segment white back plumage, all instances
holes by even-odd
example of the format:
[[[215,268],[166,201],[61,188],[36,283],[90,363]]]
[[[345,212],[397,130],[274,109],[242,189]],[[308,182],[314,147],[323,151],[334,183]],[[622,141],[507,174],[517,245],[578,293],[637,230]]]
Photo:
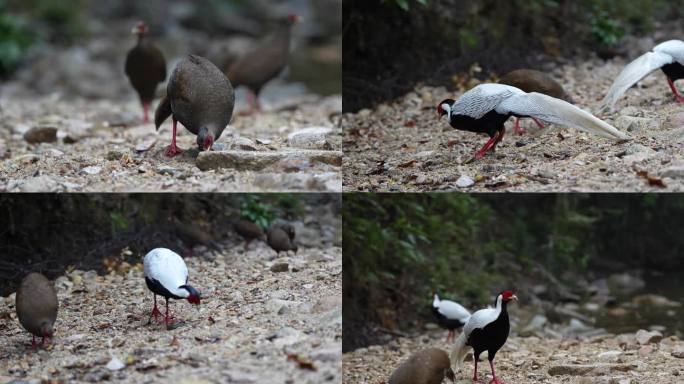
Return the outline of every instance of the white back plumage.
[[[462,332],[457,339],[454,345],[451,356],[452,363],[459,367],[461,366],[467,352],[466,343],[471,333],[476,329],[482,329],[488,324],[496,320],[500,314],[502,309],[502,296],[500,293],[496,299],[496,306],[493,308],[489,307],[484,309],[479,310],[473,313],[468,321],[465,325]]]
[[[492,83],[485,83],[476,86],[466,92],[455,102],[451,108],[451,113],[463,115],[478,119],[494,109],[503,101],[514,95],[525,93],[518,88],[502,84]]]
[[[186,298],[190,295],[186,289],[177,289],[181,286],[187,284],[188,276],[188,272],[187,267],[181,256],[170,250],[165,248],[156,248],[149,252],[144,258],[144,275],[157,281],[171,293],[179,297]]]
[[[640,56],[625,67],[614,81],[600,105],[599,111],[603,111],[612,107],[623,94],[631,87],[649,74],[665,65],[677,61],[684,66],[684,41],[678,40],[670,40],[655,46],[651,52],[648,52]]]
[[[440,300],[438,295],[434,294],[433,307],[437,309],[439,313],[445,316],[446,318],[458,320],[463,323],[467,322],[470,317],[470,312],[460,304],[449,300]]]

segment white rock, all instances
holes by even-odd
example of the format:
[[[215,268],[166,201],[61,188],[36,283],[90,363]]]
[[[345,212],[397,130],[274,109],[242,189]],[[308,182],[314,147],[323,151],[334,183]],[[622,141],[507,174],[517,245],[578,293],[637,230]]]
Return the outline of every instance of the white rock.
[[[102,169],[101,167],[97,166],[89,166],[82,169],[81,172],[82,173],[90,175],[95,175],[100,173]]]
[[[112,357],[112,358],[108,363],[106,366],[107,369],[111,371],[117,371],[123,369],[126,365],[120,360],[116,357]]]
[[[456,186],[460,188],[464,188],[469,187],[475,184],[474,180],[468,176],[462,174],[456,182]]]

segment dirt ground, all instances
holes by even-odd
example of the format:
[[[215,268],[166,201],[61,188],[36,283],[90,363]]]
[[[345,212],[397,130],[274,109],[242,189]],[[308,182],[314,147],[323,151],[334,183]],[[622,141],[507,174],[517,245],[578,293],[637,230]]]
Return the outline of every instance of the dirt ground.
[[[495,366],[499,378],[507,383],[613,383],[617,384],[642,383],[672,383],[681,381],[684,352],[684,342],[673,336],[645,345],[638,345],[632,333],[618,336],[603,335],[581,340],[512,336],[496,355]],[[423,348],[436,347],[451,353],[451,344],[447,344],[444,339],[446,333],[439,330],[424,335],[398,338],[386,345],[358,349],[343,355],[344,384],[377,384],[386,383],[393,370],[413,353]],[[472,383],[472,354],[468,354],[462,369],[456,371],[456,383]],[[488,383],[491,379],[491,372],[484,353],[478,366],[480,383]]]
[[[342,107],[341,96],[322,97],[298,91],[294,85],[272,86],[274,98],[264,101],[264,113],[249,115],[234,114],[233,119],[213,148],[219,153],[234,151],[238,160],[223,166],[201,165],[195,136],[178,124],[178,145],[186,152],[173,158],[165,157],[164,150],[171,142],[171,122],[169,118],[156,133],[154,123],[142,124],[142,108],[134,96],[126,100],[91,100],[68,97],[58,93],[45,96],[25,95],[20,90],[15,92],[10,88],[0,95],[0,113],[3,117],[0,127],[0,191],[15,192],[135,192],[139,191],[200,192],[315,191],[341,191],[341,140],[339,127],[335,124]],[[278,161],[256,164],[250,160],[253,156],[269,156],[282,156]],[[239,93],[238,112],[247,110],[243,93]],[[288,135],[297,133],[302,134],[294,142]]]
[[[185,321],[185,325],[168,331],[163,324],[146,325],[152,305],[152,295],[145,286],[141,265],[122,265],[109,275],[99,276],[94,272],[74,271],[56,280],[60,306],[54,342],[48,349],[31,350],[31,337],[17,322],[14,307],[14,294],[0,301],[0,384],[20,380],[24,382],[99,382],[108,380],[135,383],[167,382],[184,383],[336,383],[341,381],[341,334],[342,330],[341,297],[341,248],[301,248],[297,255],[275,259],[275,252],[262,242],[252,244],[249,251],[243,253],[242,244],[224,248],[221,252],[196,251],[197,257],[186,258],[191,284],[201,292],[203,301],[198,310],[185,301],[172,301],[172,313]]]
[[[452,129],[444,119],[438,119],[434,106],[445,98],[458,98],[459,94],[450,93],[443,87],[419,87],[398,100],[343,116],[344,191],[425,191],[458,190],[466,192],[494,191],[568,192],[617,191],[639,192],[684,190],[684,105],[675,103],[663,73],[657,70],[625,93],[612,112],[596,115],[633,138],[620,143],[568,128],[549,126],[540,132],[529,119],[521,121],[527,132],[523,137],[512,133],[513,118],[508,120],[506,136],[496,151],[473,163],[464,164],[486,142],[487,136]],[[550,67],[548,72],[561,83],[581,108],[593,111],[614,79],[626,63],[622,58],[606,61],[597,59],[579,63]]]

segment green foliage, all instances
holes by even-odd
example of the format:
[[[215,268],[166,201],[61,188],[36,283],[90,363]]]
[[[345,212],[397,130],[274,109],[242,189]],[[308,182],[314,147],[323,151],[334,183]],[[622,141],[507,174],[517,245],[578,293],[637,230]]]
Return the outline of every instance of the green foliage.
[[[265,202],[263,196],[253,195],[247,195],[240,207],[241,217],[249,220],[259,225],[262,229],[266,229],[275,218],[272,205]]]
[[[405,11],[409,11],[409,0],[381,0],[385,3],[389,3],[395,6],[397,6]],[[414,0],[418,3],[424,6],[428,5],[428,0]]]
[[[608,47],[615,46],[623,36],[625,32],[624,28],[621,27],[616,20],[610,18],[606,12],[599,12],[591,21],[591,31],[593,35],[599,42],[601,44]]]
[[[118,212],[110,212],[109,215],[112,234],[115,234],[127,230],[129,227],[129,223],[126,217],[122,214]]]
[[[15,18],[3,12],[0,5],[0,76],[7,74],[14,70],[22,59],[33,42],[33,37],[29,31]]]

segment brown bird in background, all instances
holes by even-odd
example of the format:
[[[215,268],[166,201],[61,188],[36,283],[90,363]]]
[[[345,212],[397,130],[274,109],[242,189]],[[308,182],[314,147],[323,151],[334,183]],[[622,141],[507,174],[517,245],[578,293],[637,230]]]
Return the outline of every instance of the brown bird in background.
[[[235,61],[228,70],[228,76],[234,86],[244,86],[248,88],[250,111],[260,110],[258,98],[260,92],[264,85],[281,73],[288,63],[289,57],[292,26],[302,20],[298,15],[291,15],[280,20],[277,28],[256,47]]]
[[[148,114],[150,105],[156,92],[157,85],[166,79],[166,61],[161,51],[152,43],[146,37],[148,32],[148,28],[144,22],[140,22],[137,26],[133,28],[132,33],[138,36],[137,44],[128,52],[125,63],[125,72],[134,88],[138,94],[144,110],[144,122],[148,124],[149,120]]]
[[[428,348],[417,352],[412,355],[395,370],[390,377],[388,383],[391,384],[441,384],[444,378],[448,378],[455,383],[455,377],[450,365],[450,361],[446,352],[437,348]]]
[[[174,156],[182,152],[176,145],[176,128],[178,120],[189,131],[197,136],[197,143],[200,150],[209,150],[231,120],[234,104],[234,92],[230,81],[215,65],[205,58],[195,55],[189,55],[180,61],[172,73],[167,86],[167,94],[158,105],[155,115],[155,123],[157,131],[166,118],[171,116],[173,121],[173,136],[171,145],[167,147],[166,156]]]
[[[569,94],[565,91],[561,85],[548,75],[540,71],[528,69],[519,69],[510,72],[503,76],[498,83],[509,85],[520,89],[527,93],[534,92],[542,93],[572,103],[573,101]],[[522,135],[525,131],[519,125],[519,120],[516,116],[514,130],[518,135]],[[534,117],[533,119],[540,129],[545,128],[544,124]]]
[[[32,347],[36,348],[36,336],[42,337],[42,345],[45,346],[47,339],[52,338],[54,333],[53,327],[57,317],[58,307],[58,299],[53,284],[43,275],[39,273],[30,273],[23,280],[16,294],[16,306],[17,316],[22,326],[33,335]]]
[[[183,222],[175,216],[171,220],[172,228],[173,232],[189,250],[191,255],[194,247],[198,245],[202,245],[220,252],[220,246],[213,239],[212,235],[206,229],[201,227],[196,223],[192,222],[188,223]]]
[[[274,224],[267,230],[267,241],[270,247],[277,252],[278,257],[281,251],[287,252],[292,249],[296,255],[298,249],[297,245],[294,243],[295,231],[293,226],[289,224]]]
[[[238,233],[241,237],[245,239],[244,249],[247,250],[250,244],[253,240],[258,239],[266,241],[266,235],[260,226],[246,219],[241,219],[233,222],[233,227],[236,233]]]

